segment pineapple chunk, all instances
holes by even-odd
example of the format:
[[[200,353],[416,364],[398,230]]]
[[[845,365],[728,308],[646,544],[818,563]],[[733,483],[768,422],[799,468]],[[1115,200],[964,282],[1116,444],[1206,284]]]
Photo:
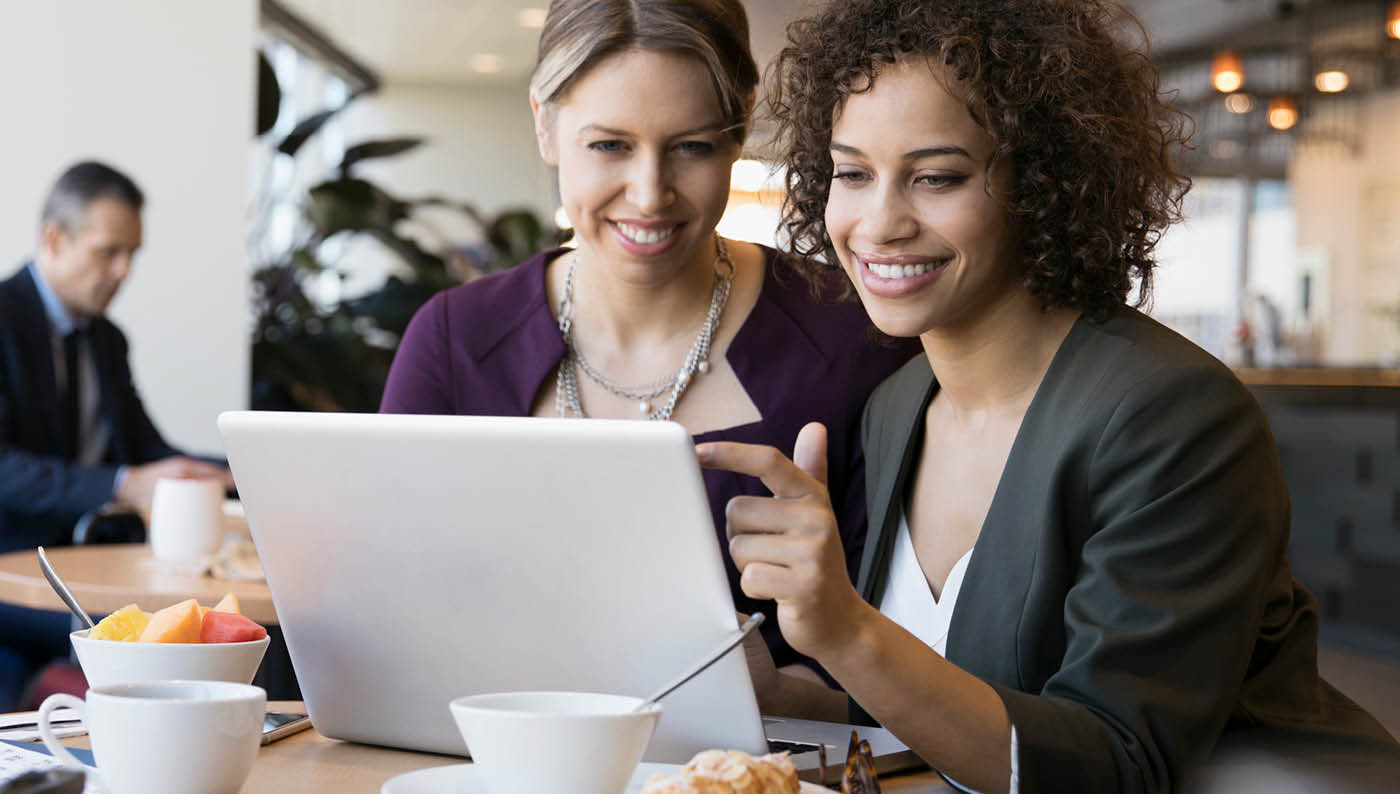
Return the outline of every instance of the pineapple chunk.
[[[140,642],[185,643],[199,643],[202,620],[200,607],[193,598],[155,612],[140,637]]]
[[[151,614],[143,611],[136,604],[129,604],[104,618],[89,632],[89,638],[117,641],[133,642],[139,639],[151,620]]]
[[[232,593],[228,591],[222,598],[212,609],[212,611],[241,614],[240,604],[236,596]]]

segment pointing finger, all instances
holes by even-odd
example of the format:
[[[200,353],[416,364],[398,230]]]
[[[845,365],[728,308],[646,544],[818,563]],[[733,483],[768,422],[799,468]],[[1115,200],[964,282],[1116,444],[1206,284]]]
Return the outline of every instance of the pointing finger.
[[[827,431],[824,425],[818,422],[810,422],[800,430],[794,446],[793,461],[798,467],[824,486],[827,484]]]
[[[786,498],[797,498],[808,495],[824,486],[815,480],[780,452],[771,446],[728,442],[711,442],[697,445],[696,452],[699,461],[705,468],[725,470],[757,477],[776,496]]]

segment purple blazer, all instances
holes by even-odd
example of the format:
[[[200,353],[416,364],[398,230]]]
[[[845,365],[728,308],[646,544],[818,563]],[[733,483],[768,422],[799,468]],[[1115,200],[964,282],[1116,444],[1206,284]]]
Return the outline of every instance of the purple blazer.
[[[817,302],[807,283],[776,250],[766,249],[766,273],[758,300],[727,350],[727,360],[763,417],[762,421],[696,435],[696,441],[731,441],[771,445],[790,454],[799,429],[809,421],[822,421],[828,429],[829,489],[840,527],[852,580],[863,554],[867,519],[859,419],[872,389],[918,351],[916,340],[878,341],[860,304]],[[384,413],[526,416],[565,354],[565,346],[546,298],[545,264],[565,249],[542,252],[516,267],[437,294],[418,311],[405,332],[390,371],[380,409]],[[719,543],[727,550],[724,513],[728,501],[738,495],[769,495],[759,479],[708,469],[703,474]],[[747,613],[760,610],[768,616],[762,629],[778,665],[807,661],[782,641],[772,601],[753,601],[740,591],[738,572],[725,552],[724,557],[736,608]]]

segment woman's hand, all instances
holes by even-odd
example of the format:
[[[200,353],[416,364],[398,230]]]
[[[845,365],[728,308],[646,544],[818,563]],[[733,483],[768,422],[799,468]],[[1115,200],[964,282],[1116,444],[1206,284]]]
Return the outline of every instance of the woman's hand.
[[[751,598],[776,600],[780,629],[793,648],[817,659],[848,641],[859,624],[859,616],[866,606],[849,581],[840,535],[826,486],[826,430],[820,423],[809,423],[798,433],[793,461],[769,446],[722,442],[697,445],[697,456],[703,466],[759,477],[774,497],[740,496],[730,500],[726,510],[730,554],[741,574],[741,588]]]

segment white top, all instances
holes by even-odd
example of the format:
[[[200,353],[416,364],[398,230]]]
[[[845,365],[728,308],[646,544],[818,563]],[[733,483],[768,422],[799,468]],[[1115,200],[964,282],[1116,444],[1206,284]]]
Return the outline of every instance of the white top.
[[[972,554],[971,548],[955,563],[945,582],[941,599],[934,596],[916,555],[906,518],[901,516],[890,561],[890,570],[879,608],[881,612],[907,630],[939,654],[946,657],[946,646],[953,613],[966,569]]]
[[[942,656],[946,656],[947,641],[954,610],[973,549],[969,549],[954,565],[945,581],[941,598],[934,596],[916,555],[906,517],[901,515],[890,561],[889,571],[879,608],[880,612],[901,626]],[[1011,730],[1011,772],[1009,788],[1012,794],[1019,793],[1019,772],[1017,735],[1014,724]],[[958,786],[961,790],[968,791],[965,787]]]

